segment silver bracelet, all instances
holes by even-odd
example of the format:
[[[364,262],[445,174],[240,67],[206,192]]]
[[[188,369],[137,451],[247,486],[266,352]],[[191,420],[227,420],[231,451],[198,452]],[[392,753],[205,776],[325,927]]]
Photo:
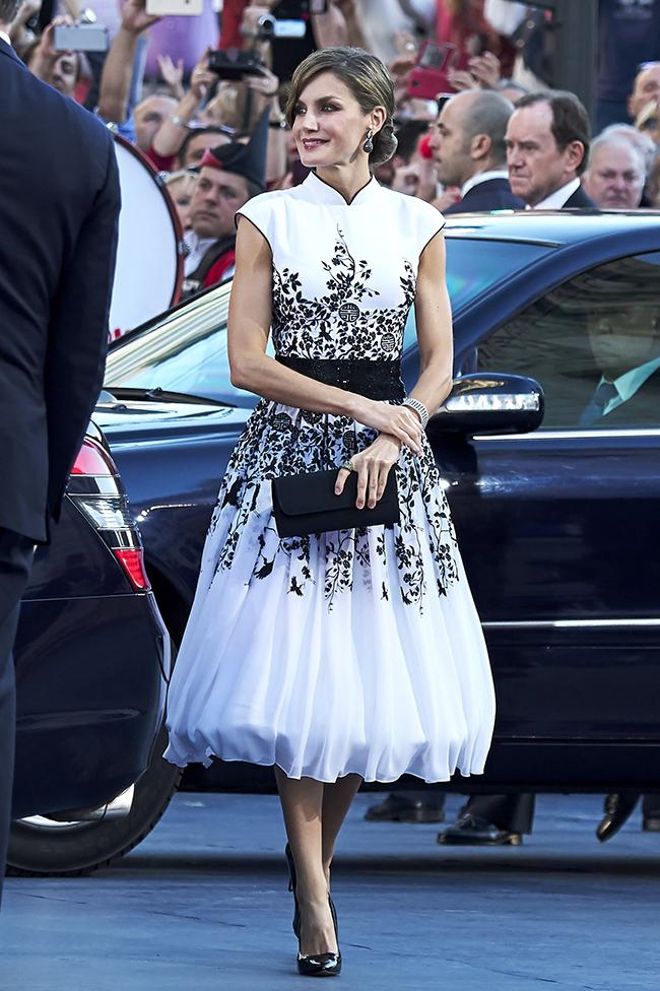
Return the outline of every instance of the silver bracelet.
[[[179,116],[175,114],[170,116],[170,120],[173,125],[180,127],[188,127],[189,122]]]
[[[422,402],[412,397],[407,397],[403,402],[403,404],[411,408],[419,415],[423,430],[426,426],[429,419],[429,412]]]

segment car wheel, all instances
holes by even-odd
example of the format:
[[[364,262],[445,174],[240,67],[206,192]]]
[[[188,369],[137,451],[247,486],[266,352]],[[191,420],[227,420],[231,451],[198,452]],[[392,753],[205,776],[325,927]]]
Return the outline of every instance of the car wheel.
[[[179,784],[182,771],[165,761],[161,756],[167,744],[167,732],[163,726],[156,741],[150,765],[135,784],[134,798],[130,813],[124,818],[107,821],[60,822],[42,815],[12,822],[9,844],[7,873],[15,876],[80,875],[108,865],[112,860],[132,850],[151,832],[164,813]]]

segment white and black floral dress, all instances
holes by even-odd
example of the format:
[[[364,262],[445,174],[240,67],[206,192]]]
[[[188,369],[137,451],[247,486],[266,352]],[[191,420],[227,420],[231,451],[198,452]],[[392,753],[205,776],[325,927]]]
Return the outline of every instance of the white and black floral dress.
[[[391,781],[408,772],[427,781],[446,781],[457,768],[464,775],[483,772],[494,722],[494,692],[484,639],[460,558],[444,492],[428,441],[420,458],[403,448],[396,468],[401,512],[400,524],[280,540],[272,517],[271,477],[332,468],[370,444],[377,433],[345,416],[306,411],[263,398],[254,410],[228,464],[208,533],[195,601],[176,664],[169,695],[167,760],[182,766],[214,757],[278,766],[290,777],[308,776],[328,783],[353,771],[368,780]],[[405,320],[414,298],[419,254],[444,223],[440,214],[427,203],[389,191],[372,179],[350,203],[312,173],[300,187],[256,196],[240,211],[268,239],[273,255],[273,343],[278,357],[317,364],[362,361],[365,367],[399,369]]]

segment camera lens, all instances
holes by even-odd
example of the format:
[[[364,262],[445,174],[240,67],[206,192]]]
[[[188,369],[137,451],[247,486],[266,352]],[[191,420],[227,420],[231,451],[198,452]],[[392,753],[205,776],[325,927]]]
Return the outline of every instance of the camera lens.
[[[258,35],[263,38],[272,38],[275,33],[275,18],[269,14],[267,15],[263,15],[259,18],[257,23]]]

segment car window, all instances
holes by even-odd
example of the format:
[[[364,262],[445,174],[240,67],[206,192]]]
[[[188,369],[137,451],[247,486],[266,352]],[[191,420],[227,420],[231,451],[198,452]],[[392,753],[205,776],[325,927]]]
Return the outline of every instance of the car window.
[[[141,332],[122,340],[109,353],[106,366],[105,387],[111,390],[115,387],[152,389],[157,388],[200,396],[250,409],[256,402],[255,396],[232,385],[229,375],[226,328],[230,289],[230,285],[224,285],[218,289],[193,300]]]
[[[158,388],[200,396],[249,408],[256,403],[255,395],[233,387],[229,377],[226,326],[231,284],[226,284],[190,302],[115,344],[108,355],[105,382],[106,388]],[[513,271],[524,268],[552,249],[544,245],[452,237],[447,239],[447,280],[454,313],[458,313],[478,297],[509,277]],[[414,317],[410,316],[405,330],[404,351],[416,345]],[[267,353],[273,353],[271,341]]]
[[[446,243],[447,256],[446,275],[453,315],[457,315],[475,300],[518,271],[524,269],[553,249],[545,245],[459,237],[448,237]],[[416,346],[416,326],[412,309],[406,324],[404,339],[404,352]]]
[[[524,374],[539,380],[545,393],[546,411],[541,429],[603,429],[660,426],[660,251],[623,259],[590,270],[552,290],[480,343],[477,356],[477,369]]]

